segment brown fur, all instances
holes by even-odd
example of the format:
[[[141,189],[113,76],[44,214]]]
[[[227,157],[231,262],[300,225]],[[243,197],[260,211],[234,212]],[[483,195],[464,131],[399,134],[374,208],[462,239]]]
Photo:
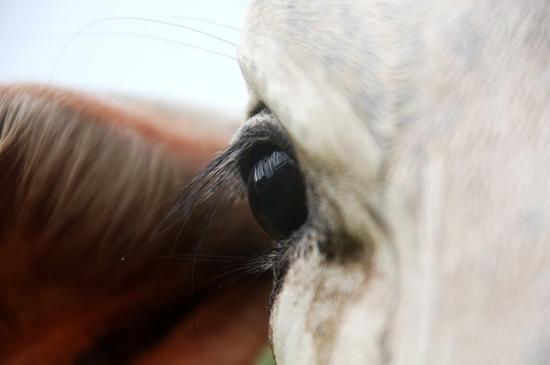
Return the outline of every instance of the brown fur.
[[[157,256],[190,252],[201,234],[189,228],[205,224],[204,213],[199,209],[182,232],[177,224],[150,239],[152,234],[172,207],[183,186],[222,145],[223,139],[183,133],[174,136],[162,122],[148,120],[80,94],[34,86],[8,86],[0,89],[0,268],[0,362],[13,364],[70,363],[94,346],[98,339],[117,328],[124,328],[178,300],[190,290],[191,266],[178,261],[159,260]],[[206,252],[241,251],[250,245],[250,240],[242,239],[243,234],[256,231],[247,215],[231,214],[231,228],[221,237],[207,237],[203,245]],[[204,291],[205,283],[199,279],[214,268],[206,264],[206,269],[197,271],[197,293]],[[250,358],[255,351],[242,351],[242,356]]]

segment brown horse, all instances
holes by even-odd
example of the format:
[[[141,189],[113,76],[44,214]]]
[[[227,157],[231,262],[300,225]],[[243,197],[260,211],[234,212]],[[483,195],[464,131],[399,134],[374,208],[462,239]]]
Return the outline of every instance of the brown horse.
[[[215,208],[228,220],[222,233],[214,228],[207,232],[196,228],[214,224],[205,207],[197,205],[187,217],[188,224],[169,219],[170,213],[185,194],[184,186],[228,140],[227,128],[216,124],[215,116],[188,112],[189,120],[182,116],[176,120],[162,107],[131,100],[99,99],[68,91],[34,86],[14,86],[0,88],[0,336],[0,364],[107,364],[111,363],[160,364],[246,364],[252,361],[266,341],[265,284],[219,287],[220,265],[233,270],[242,263],[227,258],[257,250],[263,240],[243,206],[218,204]]]

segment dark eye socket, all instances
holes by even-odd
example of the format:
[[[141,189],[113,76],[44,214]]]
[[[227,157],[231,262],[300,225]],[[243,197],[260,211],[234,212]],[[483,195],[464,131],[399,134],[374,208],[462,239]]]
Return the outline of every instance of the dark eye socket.
[[[273,237],[277,239],[286,238],[303,225],[307,218],[307,209],[305,187],[299,168],[295,160],[286,152],[272,145],[262,145],[253,149],[248,161],[247,167],[241,170],[244,179],[247,184],[248,198],[249,204],[254,215],[259,224]]]

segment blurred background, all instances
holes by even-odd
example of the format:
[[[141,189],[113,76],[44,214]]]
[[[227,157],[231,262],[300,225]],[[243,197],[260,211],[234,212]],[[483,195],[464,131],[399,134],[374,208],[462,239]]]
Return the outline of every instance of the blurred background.
[[[244,23],[248,0],[115,0],[50,0],[46,1],[26,0],[4,0],[0,5],[0,83],[23,81],[28,82],[46,82],[83,90],[119,93],[125,95],[150,98],[170,103],[217,110],[226,114],[241,115],[246,102],[246,89],[236,61],[236,46],[240,40],[240,31]]]
[[[0,84],[19,82],[43,83],[101,94],[112,94],[159,102],[178,107],[178,111],[189,114],[190,109],[201,109],[210,111],[208,118],[213,115],[225,116],[221,120],[232,121],[240,120],[246,106],[247,92],[236,60],[237,50],[249,0],[93,0],[1,0],[0,8]],[[267,345],[255,364],[273,364],[271,353]],[[191,120],[200,121],[203,116]]]

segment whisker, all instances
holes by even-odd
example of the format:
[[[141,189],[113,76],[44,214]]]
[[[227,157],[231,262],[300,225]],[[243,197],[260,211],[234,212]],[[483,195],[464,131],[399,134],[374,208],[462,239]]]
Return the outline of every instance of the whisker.
[[[241,33],[241,29],[222,23],[205,19],[196,17],[184,16],[163,16],[160,18],[173,19],[178,19],[191,20],[198,21],[203,23],[215,25],[220,27],[240,33]]]
[[[157,257],[164,258],[176,258],[174,259],[185,257],[209,258],[213,258],[214,259],[218,258],[223,259],[234,260],[247,259],[250,257],[246,256],[222,255],[206,254],[205,254],[176,254],[172,255],[160,255]]]
[[[240,280],[245,277],[250,276],[255,274],[258,275],[262,274],[265,270],[259,270],[255,268],[245,268],[242,270],[237,270],[233,272],[228,273],[228,275],[234,275],[218,285],[220,286],[218,287],[222,287],[230,285]]]
[[[128,20],[145,22],[176,27],[182,29],[188,30],[192,32],[204,35],[230,45],[237,47],[237,44],[231,42],[207,32],[187,26],[176,23],[159,20],[137,17],[106,17],[89,23],[81,28],[73,35],[68,38],[62,46],[55,59],[49,77],[50,83],[57,66],[58,62],[68,46],[79,34],[83,33],[88,29],[96,25],[115,20]],[[202,47],[192,46],[195,48],[204,50]],[[219,54],[234,59],[234,58],[221,53]],[[214,51],[208,50],[207,52],[216,52]],[[159,40],[164,38],[158,37]]]
[[[216,206],[217,200],[216,198],[210,206],[207,220],[200,237],[198,241],[194,250],[193,255],[197,256],[200,249],[208,231],[212,224],[212,222],[216,213]],[[194,257],[192,260],[191,279],[191,307],[193,311],[192,315],[193,329],[193,333],[197,332],[196,331],[195,302],[195,279],[196,273],[197,261]]]
[[[157,225],[146,240],[144,242],[128,251],[125,255],[120,258],[123,261],[130,257],[141,249],[161,239],[174,228],[175,222],[169,223],[174,217],[174,209],[172,208]],[[166,200],[163,202],[162,206],[172,203],[186,188],[189,189],[192,184],[188,183],[168,196]],[[185,227],[192,213],[189,213],[185,218],[184,222],[180,226],[180,230]],[[168,256],[176,257],[180,254],[173,254],[175,248],[173,244],[171,251],[172,253]],[[179,230],[176,237],[176,242],[181,233]],[[195,209],[193,208],[191,212]]]
[[[161,220],[145,242],[135,247],[122,257],[121,262],[144,247],[163,237],[170,232],[178,225],[176,236],[170,252],[174,253],[180,238],[183,232],[196,209],[213,197],[219,189],[228,188],[226,184],[230,184],[234,171],[230,170],[226,171],[228,166],[225,162],[227,155],[231,155],[235,152],[231,148],[218,155],[209,163],[207,167],[179,190],[176,195],[181,197],[177,201],[167,214]],[[226,194],[224,198],[231,204],[235,198]],[[182,217],[184,222],[179,222]]]
[[[97,36],[125,36],[137,38],[149,39],[165,43],[173,44],[197,50],[231,59],[236,62],[237,58],[228,54],[203,47],[198,46],[188,43],[152,35],[142,33],[132,32],[104,31],[93,31],[91,32],[87,31],[78,33],[74,32],[60,33],[36,34],[28,34],[16,35],[0,37],[0,41],[22,40],[29,39],[54,38],[76,37]]]
[[[226,263],[234,262],[239,260],[239,258],[235,258],[227,257],[228,258],[220,257],[202,257],[198,255],[168,255],[164,256],[154,256],[154,258],[170,260],[181,261],[199,262]]]
[[[235,61],[237,60],[237,58],[222,52],[216,51],[206,48],[198,46],[188,43],[165,38],[146,34],[129,32],[87,32],[85,33],[81,33],[81,35],[85,35],[89,34],[94,35],[118,35],[131,36],[139,38],[144,38],[177,45],[202,51],[208,53],[225,57]]]
[[[172,255],[177,250],[180,239],[184,231],[187,227],[187,225],[192,216],[192,214],[196,208],[196,206],[194,206],[189,213],[189,214],[186,215],[184,220],[182,224],[179,225],[178,233],[177,234],[172,245],[171,251]],[[207,220],[210,221],[210,215]]]
[[[83,32],[92,27],[99,24],[116,20],[126,20],[144,22],[163,25],[170,26],[191,31],[192,32],[204,35],[224,43],[237,47],[238,44],[229,41],[225,39],[208,32],[188,26],[177,23],[154,19],[140,17],[122,16],[117,16],[115,17],[106,17],[89,23],[77,31],[77,33]]]
[[[277,255],[275,255],[272,249],[267,252],[260,254],[256,257],[248,258],[243,262],[236,262],[232,268],[214,277],[215,280],[220,280],[226,278],[226,280],[219,284],[220,287],[228,285],[245,277],[250,275],[254,275],[254,280],[260,275],[270,270],[274,265],[274,261]]]
[[[201,51],[207,53],[227,58],[236,62],[237,58],[224,53],[187,43],[156,36],[138,33],[128,32],[83,32],[79,33],[71,33],[67,34],[71,37],[69,40],[73,40],[77,37],[88,36],[93,36],[118,35],[153,40],[185,47]],[[68,43],[65,43],[55,59],[48,80],[51,82],[56,71],[60,59]],[[54,34],[53,36],[58,36],[58,34]]]
[[[175,192],[174,196],[179,197],[174,205],[170,210],[157,225],[146,242],[134,248],[125,255],[122,259],[133,254],[143,247],[163,237],[173,229],[177,223],[180,227],[175,240],[181,235],[181,231],[187,224],[191,216],[200,205],[213,195],[213,191],[220,188],[215,182],[223,183],[224,178],[214,178],[219,174],[224,157],[228,153],[227,149],[224,153],[219,154],[197,175],[189,182]],[[182,217],[184,219],[182,223],[179,222]],[[176,248],[173,245],[172,254]]]
[[[75,33],[48,33],[44,34],[20,34],[0,37],[0,41],[7,41],[25,39],[31,39],[38,38],[36,39],[52,37],[50,38],[59,37],[66,37],[77,34]]]
[[[187,184],[179,190],[179,198],[174,202],[172,207],[156,226],[145,243],[133,248],[123,259],[133,254],[143,247],[155,241],[170,232],[176,233],[176,237],[172,249],[173,253],[183,230],[191,228],[187,225],[198,209],[206,209],[207,213],[206,218],[206,228],[210,227],[213,218],[219,219],[219,215],[215,212],[221,208],[219,204],[223,204],[226,209],[239,201],[244,195],[243,187],[239,180],[237,159],[252,146],[250,140],[242,143],[232,145],[223,152],[218,154],[207,166]],[[237,277],[265,272],[273,267],[275,262],[279,256],[273,254],[273,250],[252,259],[248,257],[244,260],[229,260],[230,264],[237,267],[224,272],[222,277],[233,276],[233,280]],[[184,260],[193,261],[193,257],[202,259],[198,252],[200,241],[195,243],[194,256],[184,255],[180,257]],[[203,235],[207,229],[198,232]],[[172,253],[171,257],[178,257]]]

